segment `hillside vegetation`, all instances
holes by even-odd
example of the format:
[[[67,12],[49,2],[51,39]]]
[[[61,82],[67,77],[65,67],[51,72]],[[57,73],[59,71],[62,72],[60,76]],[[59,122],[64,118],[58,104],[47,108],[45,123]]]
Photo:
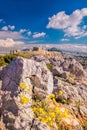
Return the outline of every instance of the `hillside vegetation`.
[[[30,57],[26,54],[22,53],[14,53],[12,54],[1,55],[0,58],[0,66],[3,66],[7,65],[12,62],[13,59],[19,56],[23,57],[24,58],[28,58]]]

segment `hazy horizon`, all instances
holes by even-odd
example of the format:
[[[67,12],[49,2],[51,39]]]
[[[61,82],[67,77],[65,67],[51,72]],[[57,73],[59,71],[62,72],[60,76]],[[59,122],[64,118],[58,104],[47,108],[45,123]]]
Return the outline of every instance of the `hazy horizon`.
[[[32,49],[32,48],[37,46],[38,47],[47,48],[45,49],[53,48],[57,48],[57,49],[62,51],[65,52],[63,51],[68,52],[73,52],[78,53],[76,52],[83,53],[87,54],[87,45],[83,44],[85,45],[77,44],[73,44],[75,45],[69,44],[54,44],[56,45],[52,44],[28,44],[30,45],[26,44],[25,46],[25,44],[21,46],[11,47],[4,47],[0,48],[0,54],[3,54],[10,53],[10,51],[17,50],[28,49]]]

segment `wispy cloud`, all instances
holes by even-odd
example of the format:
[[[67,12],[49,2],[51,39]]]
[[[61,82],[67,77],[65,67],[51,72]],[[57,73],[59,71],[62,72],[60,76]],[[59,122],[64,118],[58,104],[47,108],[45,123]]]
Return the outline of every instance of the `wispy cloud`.
[[[24,33],[28,31],[25,29],[20,29],[20,33]]]
[[[47,34],[44,32],[40,32],[42,33],[37,33],[33,34],[33,38],[36,38],[43,37]]]
[[[33,33],[30,31],[28,31],[27,34],[29,36]]]
[[[21,29],[18,31],[15,30],[15,26],[13,25],[5,25],[7,26],[3,26],[0,30],[0,39],[1,39],[5,40],[9,38],[15,40],[22,40],[27,38],[23,35],[24,32],[28,33],[29,30],[25,29]],[[1,21],[4,19],[0,19]]]
[[[21,34],[26,33],[29,37],[32,33],[33,32],[29,31],[29,29],[20,29],[20,31],[19,31]]]
[[[8,29],[13,30],[15,29],[15,26],[13,25],[8,25]]]
[[[7,40],[1,40],[0,38],[0,47],[12,47],[20,45],[23,45],[24,43],[25,42],[16,41],[10,38],[5,39]]]
[[[6,31],[10,30],[11,31],[15,29],[15,26],[13,25],[6,25],[8,26],[3,26],[1,29],[1,30]]]
[[[70,40],[66,38],[64,38],[60,40],[63,42],[66,42]]]
[[[68,36],[68,37],[72,36],[76,38],[81,38],[79,37],[87,36],[87,29],[86,25],[84,25],[80,26],[80,25],[82,22],[83,18],[87,16],[87,8],[84,8],[80,10],[79,9],[75,10],[72,14],[68,15],[63,11],[60,12],[55,15],[54,15],[50,18],[49,19],[49,24],[48,22],[47,28],[60,29],[62,29],[63,30],[65,34],[64,36]]]
[[[0,39],[4,39],[11,38],[15,40],[24,39],[24,37],[21,33],[16,31],[12,32],[13,31],[0,31]]]
[[[1,30],[6,31],[8,31],[8,27],[7,26],[3,26],[1,29]]]

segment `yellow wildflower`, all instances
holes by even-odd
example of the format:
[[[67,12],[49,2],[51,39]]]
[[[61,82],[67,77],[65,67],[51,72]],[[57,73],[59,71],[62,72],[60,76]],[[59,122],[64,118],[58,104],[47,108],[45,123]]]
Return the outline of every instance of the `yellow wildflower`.
[[[51,121],[47,124],[51,127],[53,126],[53,121]]]
[[[51,118],[55,118],[55,113],[54,112],[50,112],[50,116]]]
[[[63,95],[63,91],[61,89],[59,92],[59,95]]]
[[[63,118],[67,118],[68,117],[68,113],[66,111],[63,116],[65,117]]]
[[[22,94],[20,97],[22,105],[23,104],[25,104],[29,102],[30,100],[31,99]]]
[[[65,108],[65,110],[68,114],[69,109],[68,111],[68,108]]]
[[[37,117],[39,118],[37,119],[42,120],[42,117],[40,116]]]
[[[43,118],[40,120],[44,123],[47,123],[48,122],[47,118]]]
[[[55,96],[56,95],[52,94],[48,97],[51,99],[55,98]]]
[[[21,89],[25,89],[26,88],[26,84],[24,83],[20,83],[20,85],[19,85]]]
[[[35,107],[33,107],[33,111],[36,113],[37,112],[37,108]]]
[[[43,108],[40,108],[39,111],[42,115],[45,115],[46,114]]]

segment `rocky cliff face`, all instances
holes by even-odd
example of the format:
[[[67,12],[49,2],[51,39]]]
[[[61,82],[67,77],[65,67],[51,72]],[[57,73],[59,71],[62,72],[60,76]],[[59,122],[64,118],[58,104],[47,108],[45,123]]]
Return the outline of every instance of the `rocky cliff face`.
[[[37,118],[32,108],[33,101],[39,100],[39,101],[43,100],[48,97],[51,93],[55,93],[55,97],[56,103],[50,103],[55,106],[59,106],[60,110],[67,108],[69,111],[69,117],[65,119],[63,119],[65,123],[65,127],[67,125],[69,129],[74,130],[86,130],[87,112],[87,75],[83,68],[81,64],[74,59],[69,60],[65,59],[61,59],[57,57],[49,58],[48,58],[41,56],[35,56],[28,60],[23,58],[19,57],[13,60],[11,64],[10,64],[6,67],[0,70],[1,87],[0,94],[0,112],[1,122],[3,123],[6,130],[45,130],[43,129],[50,130],[58,130],[59,128],[58,126],[54,127],[51,127],[42,121]],[[62,130],[63,129],[67,130],[63,126]]]

